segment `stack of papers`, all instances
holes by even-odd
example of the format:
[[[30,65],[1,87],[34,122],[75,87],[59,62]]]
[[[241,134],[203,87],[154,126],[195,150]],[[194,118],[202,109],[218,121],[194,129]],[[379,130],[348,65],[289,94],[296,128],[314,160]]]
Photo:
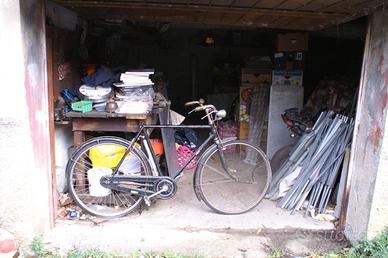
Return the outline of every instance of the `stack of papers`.
[[[113,84],[117,87],[133,87],[144,86],[153,85],[153,83],[149,78],[150,75],[154,73],[153,71],[130,71],[123,73],[119,76],[121,81]]]
[[[120,101],[117,101],[118,107],[115,112],[117,113],[134,114],[146,114],[152,110],[154,93],[153,88],[153,83],[149,78],[151,74],[154,74],[154,70],[138,70],[134,71],[128,71],[120,75],[121,82],[119,82],[112,84],[120,89],[116,93],[116,98]]]

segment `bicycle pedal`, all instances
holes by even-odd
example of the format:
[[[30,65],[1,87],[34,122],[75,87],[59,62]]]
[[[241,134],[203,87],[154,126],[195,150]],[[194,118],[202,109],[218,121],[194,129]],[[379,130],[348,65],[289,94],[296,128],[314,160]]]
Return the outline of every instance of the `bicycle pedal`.
[[[151,200],[149,198],[145,197],[144,196],[144,201],[147,206],[150,207],[151,205]]]

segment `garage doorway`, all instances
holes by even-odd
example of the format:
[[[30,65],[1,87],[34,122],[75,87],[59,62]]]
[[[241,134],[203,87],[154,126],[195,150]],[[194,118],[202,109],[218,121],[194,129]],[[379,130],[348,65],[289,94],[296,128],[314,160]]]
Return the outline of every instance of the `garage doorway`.
[[[63,95],[63,90],[70,89],[80,82],[88,68],[95,66],[120,67],[124,66],[128,69],[154,69],[160,73],[162,85],[172,103],[172,109],[184,115],[187,111],[182,105],[187,101],[203,97],[216,106],[227,110],[239,129],[238,137],[243,137],[241,123],[241,93],[244,76],[250,76],[258,70],[270,71],[272,84],[275,66],[279,65],[279,70],[294,70],[303,71],[303,76],[296,76],[303,88],[301,105],[306,104],[317,86],[328,87],[332,84],[342,84],[350,89],[354,96],[359,82],[367,20],[359,15],[355,6],[345,19],[336,11],[342,9],[344,4],[335,2],[331,6],[319,1],[301,5],[296,1],[283,1],[276,4],[272,1],[257,3],[253,1],[211,1],[207,3],[193,1],[183,4],[178,1],[170,4],[155,2],[150,3],[134,1],[108,3],[96,1],[55,1],[47,3],[47,34],[52,50],[52,100],[58,101],[57,97]],[[196,201],[191,188],[191,171],[186,171],[182,183],[182,188],[174,201],[160,202],[143,212],[142,216],[138,218],[136,213],[128,217],[139,224],[142,218],[160,224],[177,214],[181,214],[178,225],[183,227],[194,222],[194,227],[200,228],[203,222],[194,218],[206,216],[206,225],[213,227],[259,228],[262,224],[277,227],[299,227],[333,229],[332,224],[324,222],[317,225],[311,217],[305,219],[301,213],[290,217],[289,212],[277,208],[275,203],[265,200],[253,212],[235,220],[213,214],[207,215],[203,205]],[[80,135],[72,132],[72,119],[63,119],[61,110],[52,112],[58,116],[55,127],[56,179],[59,192],[66,192],[64,173],[68,157],[74,149],[73,145],[101,134],[100,130]],[[263,133],[259,143],[265,150],[268,146],[268,122],[262,126]],[[287,48],[279,48],[279,35],[292,35]],[[276,53],[293,52],[291,59],[300,59],[276,61]],[[187,116],[185,123],[195,123],[200,121],[198,116]],[[341,22],[352,17],[352,21],[333,27],[333,21]],[[120,136],[129,136],[123,133],[114,132]],[[300,46],[292,50],[294,42]],[[266,13],[268,9],[272,10],[271,16]],[[71,209],[77,210],[73,205]]]

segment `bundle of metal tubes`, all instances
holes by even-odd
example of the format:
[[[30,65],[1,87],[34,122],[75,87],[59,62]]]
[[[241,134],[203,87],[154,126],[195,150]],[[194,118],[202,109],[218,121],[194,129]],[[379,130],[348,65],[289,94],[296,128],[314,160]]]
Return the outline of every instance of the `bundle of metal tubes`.
[[[327,206],[335,185],[344,156],[345,151],[350,143],[354,125],[353,118],[331,112],[322,112],[311,131],[305,133],[296,144],[287,159],[275,174],[266,198],[273,200],[279,200],[278,207],[285,208],[292,211],[299,210],[303,207],[306,207],[306,215],[314,208],[319,213],[326,213]]]

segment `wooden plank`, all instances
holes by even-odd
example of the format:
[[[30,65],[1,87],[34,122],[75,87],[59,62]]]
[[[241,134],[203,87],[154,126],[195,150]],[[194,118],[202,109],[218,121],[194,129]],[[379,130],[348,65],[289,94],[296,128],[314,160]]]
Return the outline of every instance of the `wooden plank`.
[[[77,112],[72,111],[65,113],[65,117],[70,118],[122,118],[138,120],[145,120],[147,119],[149,115],[147,114],[121,114],[117,113],[99,112],[94,111],[82,113],[83,112]]]
[[[235,3],[239,1],[236,0],[217,0],[216,3],[217,5],[226,6],[233,6],[234,4]]]
[[[118,132],[137,132],[142,124],[146,122],[135,120],[128,120],[124,118],[115,118],[109,119],[103,118],[87,118],[89,119],[81,118],[73,118],[72,125],[73,123],[73,131],[95,131]]]
[[[262,0],[264,1],[260,1],[257,6],[261,8],[265,8],[272,9],[277,7],[275,6],[279,6],[278,5],[283,3],[285,1],[283,0]]]
[[[342,170],[341,173],[340,184],[338,192],[340,197],[336,200],[340,199],[338,203],[337,204],[337,206],[341,206],[339,208],[339,221],[338,230],[342,231],[345,230],[346,218],[349,199],[350,189],[350,182],[351,176],[349,175],[348,174],[350,158],[350,149],[348,148],[345,153]],[[336,206],[336,210],[337,212],[337,208]]]
[[[47,70],[47,76],[48,98],[48,102],[49,124],[49,133],[51,164],[51,183],[50,187],[51,195],[51,199],[52,199],[50,203],[52,203],[51,209],[52,209],[51,213],[53,217],[51,219],[51,226],[53,227],[55,223],[55,215],[58,208],[58,195],[56,179],[56,170],[55,147],[55,137],[54,114],[54,104],[55,96],[54,98],[53,67],[53,55],[52,42],[52,38],[49,33],[46,39]]]
[[[81,145],[85,140],[85,133],[82,131],[73,131],[73,143],[75,147],[77,147]]]
[[[340,2],[343,0],[311,0],[304,5],[298,8],[298,10],[312,11],[316,11],[325,7],[325,6],[329,6],[335,3]]]
[[[284,2],[280,5],[277,7],[279,8],[293,10],[299,10],[297,9],[305,5],[307,3],[312,1],[310,0],[290,0],[285,2]]]
[[[121,1],[99,2],[87,0],[86,1],[74,0],[63,1],[59,0],[57,2],[65,6],[78,8],[81,7],[87,7],[90,11],[94,9],[103,8],[106,13],[106,8],[115,8],[122,11],[123,13],[130,14],[130,12],[135,13],[140,16],[147,15],[151,12],[158,12],[167,11],[171,15],[177,14],[181,15],[191,11],[197,13],[203,12],[208,13],[208,12],[215,13],[233,13],[242,15],[248,11],[264,15],[272,15],[296,17],[303,17],[316,18],[320,17],[333,18],[343,17],[341,13],[328,13],[322,12],[316,13],[294,10],[274,9],[277,5],[281,4],[286,0],[264,0],[259,6],[254,8],[248,7],[236,7],[232,6],[227,8],[225,6],[207,5],[177,4],[170,3],[166,4],[158,3],[149,3],[129,2],[125,4]]]
[[[257,0],[239,0],[235,2],[233,6],[236,7],[253,7],[255,4]]]
[[[237,24],[236,21],[242,16],[233,14],[225,14],[223,19],[213,19],[202,20],[192,16],[176,16],[172,15],[168,16],[147,16],[141,15],[125,15],[125,19],[148,21],[152,22],[156,21],[163,22],[179,23],[190,24],[211,25],[218,26],[231,26],[235,27],[268,28],[280,29],[295,30],[310,30],[310,28],[297,27],[287,24],[280,26],[275,26],[268,22],[272,17],[270,12],[266,15],[260,15],[252,21],[247,21],[243,20]],[[111,17],[105,14],[101,10],[101,13],[94,12],[94,15],[90,16],[87,14],[85,14],[87,18],[94,19],[92,18]],[[311,19],[303,18],[304,20],[308,20],[314,23]],[[235,17],[233,19],[229,17]]]
[[[161,130],[164,148],[165,155],[168,169],[168,173],[170,177],[174,177],[178,173],[176,173],[179,168],[177,159],[177,155],[175,143],[174,131],[175,130],[166,128],[162,128]],[[167,109],[164,109],[163,111],[159,113],[159,120],[161,125],[165,125],[169,124],[169,113]]]
[[[57,0],[58,3],[73,8],[79,13],[87,18],[110,18],[114,17],[124,19],[178,23],[223,26],[260,27],[277,29],[298,30],[320,30],[324,28],[351,20],[370,13],[377,7],[383,4],[385,0],[351,0],[347,1],[333,0],[246,0],[239,1],[235,0],[211,0],[185,1],[181,0],[169,2],[161,1],[144,2],[136,1],[97,1],[87,0],[83,1],[77,0]],[[282,19],[281,17],[297,18],[296,19]]]
[[[339,12],[346,13],[354,17],[361,14],[366,15],[376,8],[383,5],[387,0],[352,0],[348,1],[334,0],[330,0],[324,1],[322,0],[310,5],[306,8],[300,9],[301,10],[311,10],[317,12]]]

